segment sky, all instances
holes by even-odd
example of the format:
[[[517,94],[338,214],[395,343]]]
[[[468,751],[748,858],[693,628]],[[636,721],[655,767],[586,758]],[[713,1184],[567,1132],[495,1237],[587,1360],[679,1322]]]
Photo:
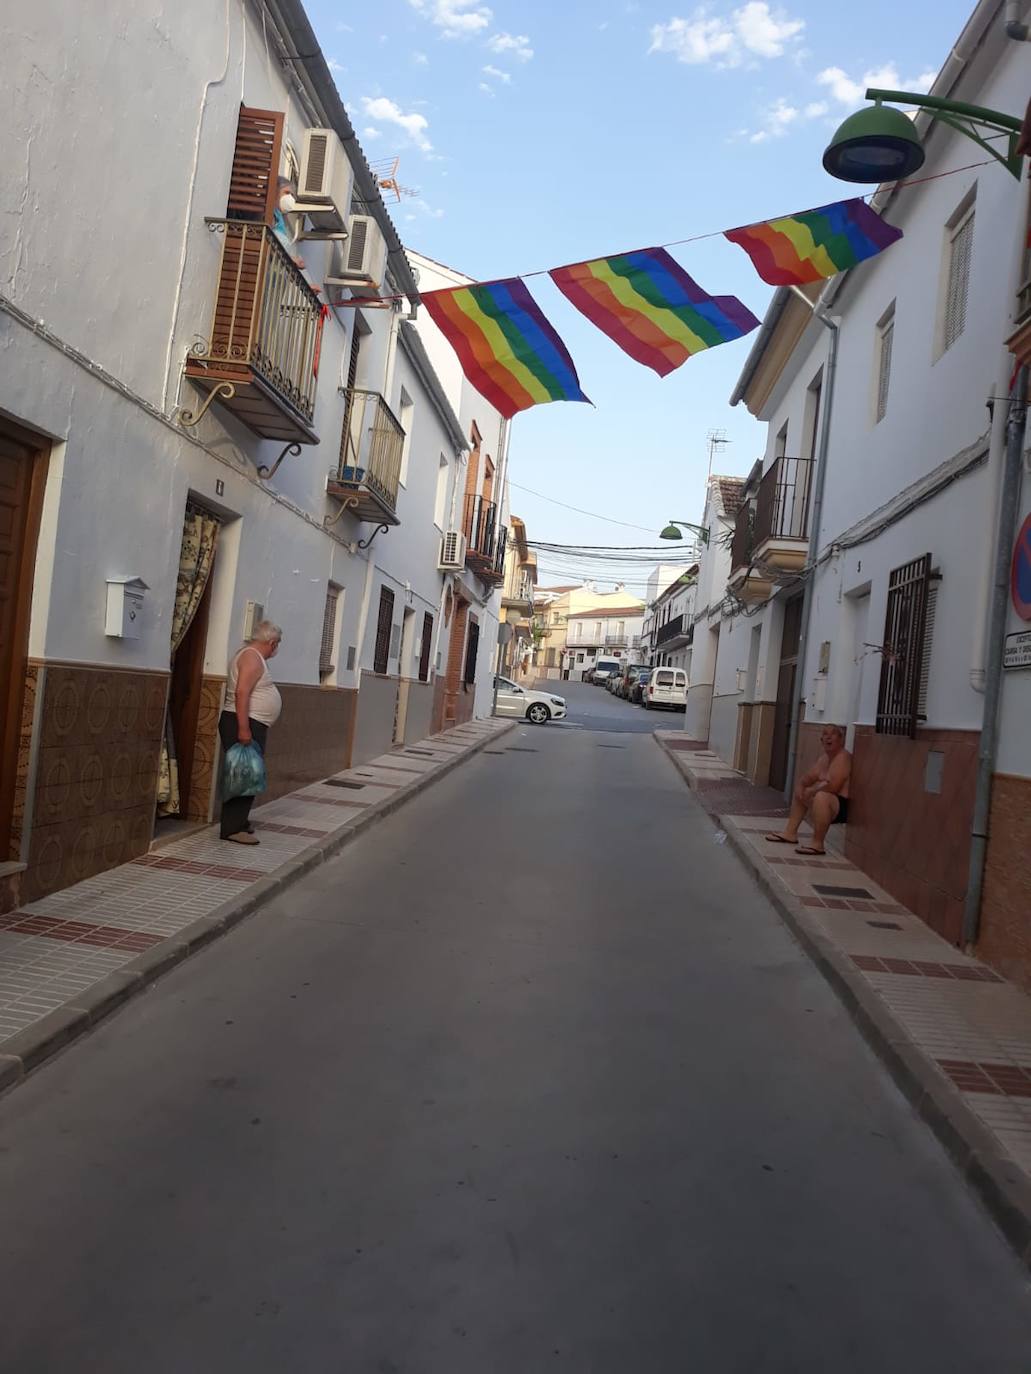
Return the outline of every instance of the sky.
[[[333,0],[305,0],[309,14],[369,161],[399,157],[398,180],[419,193],[389,208],[404,243],[477,279],[522,275],[589,258],[715,233],[715,237],[670,249],[688,273],[710,294],[737,295],[761,320],[771,295],[744,253],[718,231],[838,200],[856,192],[823,172],[820,155],[839,121],[861,105],[866,85],[926,91],[967,19],[974,0],[830,0],[713,0],[699,5],[670,0],[388,0],[361,5]],[[713,470],[743,476],[764,450],[764,427],[728,402],[755,335],[699,354],[664,380],[629,358],[567,303],[545,275],[526,283],[569,349],[591,402],[540,405],[514,419],[510,468],[512,511],[526,521],[529,539],[596,545],[651,545],[668,519],[701,519],[710,430],[723,430],[728,440]],[[587,566],[541,558],[541,582],[573,582]],[[627,590],[643,596],[643,569],[626,568]]]

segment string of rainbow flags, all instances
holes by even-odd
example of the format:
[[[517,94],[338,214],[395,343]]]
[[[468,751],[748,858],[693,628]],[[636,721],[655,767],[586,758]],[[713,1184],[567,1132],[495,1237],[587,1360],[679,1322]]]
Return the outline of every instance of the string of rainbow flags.
[[[735,296],[712,296],[705,292],[664,248],[649,248],[555,268],[547,274],[569,302],[634,360],[665,377],[698,352],[743,337],[758,327],[760,322]],[[535,405],[560,400],[586,402],[572,358],[520,276],[421,294],[422,304],[455,350],[468,381],[506,418]],[[746,251],[760,277],[772,286],[800,286],[836,275],[876,255],[902,237],[902,230],[888,224],[858,197],[792,215],[725,231],[723,236]]]

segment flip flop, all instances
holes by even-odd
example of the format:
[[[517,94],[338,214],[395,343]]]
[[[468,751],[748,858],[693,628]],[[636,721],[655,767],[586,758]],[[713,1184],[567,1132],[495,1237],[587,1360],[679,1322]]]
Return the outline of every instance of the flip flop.
[[[798,855],[812,856],[825,856],[826,851],[817,849],[807,846],[797,847],[795,851]]]
[[[770,832],[763,836],[764,840],[768,842],[790,845],[794,845],[798,842],[795,840],[790,840],[776,833]]]

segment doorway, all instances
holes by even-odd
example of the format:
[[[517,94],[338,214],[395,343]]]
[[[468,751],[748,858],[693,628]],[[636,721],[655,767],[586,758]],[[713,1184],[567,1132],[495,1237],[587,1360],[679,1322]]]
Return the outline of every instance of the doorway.
[[[393,743],[398,746],[404,742],[407,717],[410,684],[414,667],[415,635],[416,613],[412,608],[406,606],[403,611],[403,619],[400,643],[399,678],[393,737]]]
[[[771,750],[770,769],[770,786],[781,792],[786,784],[791,721],[795,700],[801,625],[802,596],[796,596],[785,604]]]
[[[220,522],[218,515],[190,499],[185,513],[172,623],[170,654],[171,664],[170,687],[160,759],[157,799],[157,823],[162,834],[191,819],[189,802],[200,709],[215,552]],[[206,816],[191,817],[202,822]]]
[[[11,854],[13,816],[18,776],[18,765],[28,653],[28,638],[33,578],[49,447],[42,439],[4,420],[0,420],[0,863],[19,856]]]

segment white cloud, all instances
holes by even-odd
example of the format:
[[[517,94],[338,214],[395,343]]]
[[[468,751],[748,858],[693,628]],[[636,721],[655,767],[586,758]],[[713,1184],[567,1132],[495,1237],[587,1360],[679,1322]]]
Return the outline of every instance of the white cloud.
[[[487,45],[490,50],[496,54],[510,54],[514,58],[520,61],[529,61],[534,55],[534,51],[530,44],[529,38],[525,35],[515,35],[505,32],[494,35],[489,39]]]
[[[478,85],[478,89],[483,93],[489,96],[493,97],[495,93],[492,87],[487,82],[480,82]]]
[[[505,84],[511,84],[512,78],[510,74],[490,64],[482,68],[483,74]]]
[[[338,61],[332,57],[327,60],[327,65],[331,73],[338,74],[342,74],[346,72],[346,68]]]
[[[919,93],[927,93],[938,73],[927,71],[902,81],[895,63],[887,63],[879,68],[868,70],[857,80],[853,79],[840,67],[829,67],[820,72],[816,78],[818,83],[826,87],[833,98],[844,105],[860,105],[863,101],[866,89],[870,87],[886,89],[904,89]]]
[[[737,137],[745,137],[750,143],[761,144],[773,139],[784,137],[793,127],[808,120],[819,118],[827,113],[828,107],[825,102],[812,102],[801,108],[780,97],[763,112],[760,127],[754,131],[740,130]]]
[[[414,112],[405,114],[394,101],[384,97],[362,97],[362,104],[365,115],[381,123],[389,123],[401,128],[418,148],[424,152],[432,151],[432,145],[427,135],[428,122],[424,115]]]
[[[424,53],[418,51],[413,53],[412,58],[413,63],[418,66],[425,66],[429,64],[428,56]]]
[[[492,17],[491,9],[477,0],[408,0],[412,7],[425,15],[436,27],[440,28],[443,38],[471,37],[488,28]]]
[[[367,140],[372,141],[381,137],[381,131],[372,126],[368,126],[362,129],[362,136]]]
[[[704,4],[695,9],[690,18],[674,17],[667,21],[652,26],[650,52],[670,53],[680,62],[690,65],[711,63],[721,68],[736,67],[753,60],[780,57],[798,40],[805,28],[805,20],[790,18],[783,9],[771,7],[767,0],[748,0],[727,15],[713,15],[710,5]]]
[[[811,102],[806,105],[803,112],[806,118],[818,118],[828,113],[829,107],[827,103],[822,101]]]

